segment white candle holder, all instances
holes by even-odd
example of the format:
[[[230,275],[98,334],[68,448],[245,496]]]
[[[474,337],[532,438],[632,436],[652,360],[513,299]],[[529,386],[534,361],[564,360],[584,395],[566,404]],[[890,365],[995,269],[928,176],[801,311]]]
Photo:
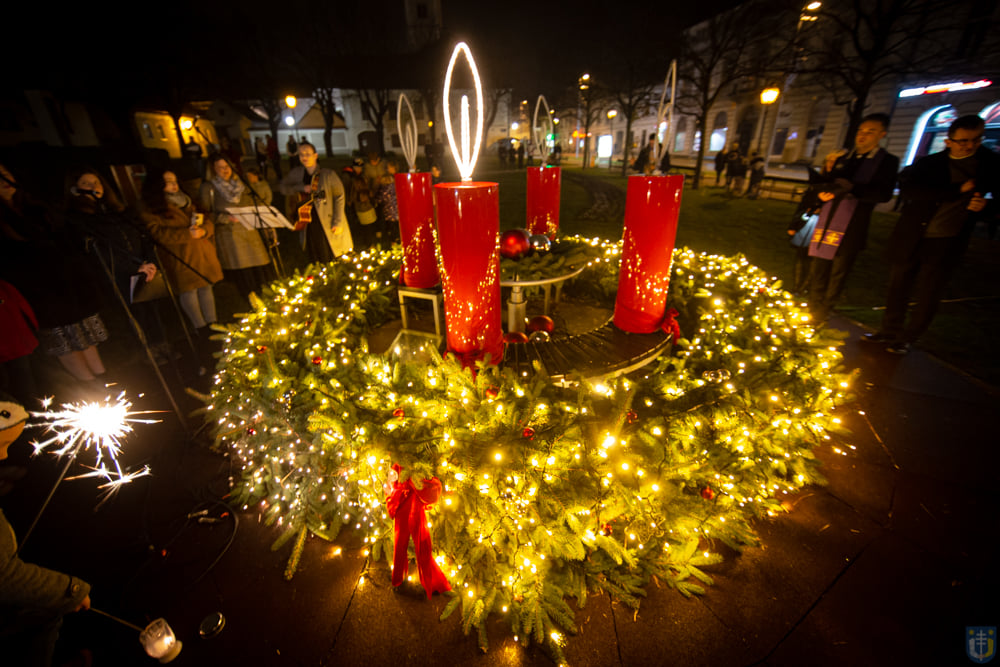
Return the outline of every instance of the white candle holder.
[[[139,639],[144,649],[149,656],[156,659],[161,663],[169,663],[178,656],[182,648],[182,642],[176,639],[173,631],[163,617],[150,623],[140,634]]]

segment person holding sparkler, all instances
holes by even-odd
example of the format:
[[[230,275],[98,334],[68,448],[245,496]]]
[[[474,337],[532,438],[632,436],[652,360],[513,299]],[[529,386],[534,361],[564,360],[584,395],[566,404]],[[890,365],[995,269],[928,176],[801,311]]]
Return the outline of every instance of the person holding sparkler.
[[[90,585],[75,577],[24,562],[17,555],[18,547],[13,529],[0,510],[0,652],[5,664],[28,666],[47,666],[51,664],[58,633],[65,614],[91,608]],[[29,416],[23,406],[0,394],[0,460],[6,459],[8,448],[20,435]]]

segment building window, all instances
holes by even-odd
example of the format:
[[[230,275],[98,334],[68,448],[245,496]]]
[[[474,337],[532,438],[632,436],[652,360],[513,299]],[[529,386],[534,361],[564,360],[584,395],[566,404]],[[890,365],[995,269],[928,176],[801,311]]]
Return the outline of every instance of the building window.
[[[683,151],[685,144],[685,140],[687,121],[687,117],[681,117],[677,122],[675,134],[673,153],[679,153]]]
[[[166,136],[165,132],[161,123],[158,123],[156,127],[157,129],[157,133],[159,137],[160,140],[166,141]]]
[[[719,112],[714,119],[713,127],[710,138],[709,151],[715,153],[725,148],[726,144],[728,127],[727,124],[727,116],[726,112]]]
[[[152,129],[151,125],[147,122],[142,122],[142,130],[145,137],[149,139],[153,139],[154,138]]]

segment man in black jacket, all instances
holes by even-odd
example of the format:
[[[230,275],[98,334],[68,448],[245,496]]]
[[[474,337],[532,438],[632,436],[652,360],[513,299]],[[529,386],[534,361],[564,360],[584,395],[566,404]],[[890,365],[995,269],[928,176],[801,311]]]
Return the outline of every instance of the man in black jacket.
[[[956,119],[949,128],[946,150],[922,158],[900,175],[900,184],[903,209],[889,242],[888,252],[891,268],[885,315],[879,332],[864,335],[865,340],[887,344],[887,352],[904,355],[911,345],[929,326],[937,310],[944,288],[964,254],[976,222],[987,212],[986,193],[996,194],[1000,185],[1000,156],[981,146],[984,132],[984,120],[976,114]],[[916,302],[907,324],[906,317],[911,294]]]
[[[850,152],[843,150],[827,156],[818,188],[820,201],[824,202],[809,248],[810,264],[809,289],[811,309],[818,324],[825,321],[842,292],[853,264],[866,245],[872,213],[876,204],[887,201],[892,197],[899,163],[898,158],[879,147],[879,143],[887,134],[889,118],[886,114],[871,114],[863,119],[856,134],[854,147]]]

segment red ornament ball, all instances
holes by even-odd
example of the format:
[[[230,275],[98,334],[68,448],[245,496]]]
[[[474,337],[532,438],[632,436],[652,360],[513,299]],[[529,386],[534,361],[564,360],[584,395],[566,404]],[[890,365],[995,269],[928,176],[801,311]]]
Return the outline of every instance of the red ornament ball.
[[[255,435],[256,434],[256,430],[254,428],[250,427],[246,429],[247,434],[251,436]]]
[[[268,349],[266,345],[259,345],[261,346],[257,346],[256,350],[258,354],[262,354]]]
[[[709,500],[714,500],[715,494],[711,487],[706,487],[701,490],[701,495],[704,499]]]
[[[544,315],[540,315],[530,319],[527,325],[527,330],[530,332],[544,331],[543,332],[551,334],[554,329],[554,321],[549,317]]]
[[[513,229],[502,232],[500,239],[500,253],[503,257],[517,260],[531,253],[530,237],[527,231],[523,229]]]
[[[486,396],[491,399],[496,399],[498,395],[498,390],[495,388],[488,388],[485,392]]]
[[[394,410],[392,414],[394,418],[400,419],[404,418],[405,414],[404,410],[402,408],[398,408]]]
[[[318,365],[322,364],[323,360],[324,359],[320,356],[314,356],[312,359],[312,364],[317,365]]]
[[[527,335],[523,332],[509,332],[503,335],[504,341],[508,343],[527,343],[529,339]]]
[[[529,439],[533,439],[535,432],[533,428],[529,427],[525,427],[522,432],[523,437]]]

